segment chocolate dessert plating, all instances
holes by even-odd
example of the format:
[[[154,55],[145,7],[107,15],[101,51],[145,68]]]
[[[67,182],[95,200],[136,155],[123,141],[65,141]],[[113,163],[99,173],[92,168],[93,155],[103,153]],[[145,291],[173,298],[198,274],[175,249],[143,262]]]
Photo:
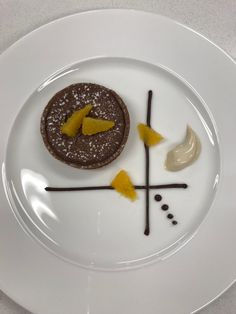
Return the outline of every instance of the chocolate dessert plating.
[[[188,185],[185,183],[177,183],[153,185],[149,182],[150,163],[149,156],[149,147],[158,144],[163,139],[162,135],[151,128],[151,114],[152,92],[151,89],[148,93],[147,110],[147,117],[146,115],[147,126],[141,123],[138,125],[138,129],[140,138],[144,143],[145,153],[145,185],[134,185],[131,180],[128,174],[125,170],[121,170],[112,181],[110,185],[94,186],[66,187],[45,187],[45,190],[49,192],[89,191],[100,190],[115,190],[123,196],[128,198],[132,201],[137,200],[137,195],[136,190],[145,190],[145,225],[144,234],[148,236],[150,233],[150,224],[149,203],[150,199],[149,195],[151,189],[187,189]],[[84,108],[72,114],[66,123],[62,124],[61,130],[66,133],[73,136],[76,129],[75,126],[78,122],[82,123],[82,133],[85,134],[94,134],[95,129],[104,129],[106,130],[111,128],[115,125],[114,121],[107,120],[106,123],[101,126],[104,120],[89,118],[85,117],[90,111],[92,107],[91,105],[87,104]],[[167,218],[171,221],[173,225],[177,225],[179,223],[174,218],[174,214],[168,213]],[[157,202],[161,202],[162,198],[161,194],[156,194],[154,198]],[[168,211],[169,207],[167,204],[163,204],[160,208],[164,211]],[[81,117],[84,117],[83,122]]]
[[[44,143],[50,153],[59,160],[71,166],[84,169],[93,169],[101,167],[109,163],[119,156],[123,149],[127,140],[130,126],[129,113],[122,99],[112,90],[100,85],[89,83],[79,83],[68,86],[54,95],[45,108],[42,115],[40,128]],[[91,109],[88,114],[88,118],[92,118],[88,122],[95,121],[92,119],[99,119],[105,121],[112,121],[114,125],[109,130],[90,135],[84,135],[80,128],[75,136],[69,136],[62,133],[62,127],[71,116],[77,111],[82,109],[87,105],[91,105]]]

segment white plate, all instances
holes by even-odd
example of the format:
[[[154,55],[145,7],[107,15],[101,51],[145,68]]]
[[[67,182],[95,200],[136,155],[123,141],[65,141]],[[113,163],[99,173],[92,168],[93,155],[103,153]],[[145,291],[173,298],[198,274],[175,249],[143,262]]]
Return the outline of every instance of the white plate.
[[[233,246],[235,239],[233,193],[233,187],[236,177],[235,154],[232,136],[236,132],[234,103],[236,96],[234,85],[236,78],[235,62],[220,49],[200,35],[173,21],[153,14],[128,10],[103,10],[82,13],[67,17],[46,25],[26,36],[7,50],[0,59],[1,129],[1,155],[3,182],[1,186],[0,239],[0,275],[1,289],[23,306],[35,313],[157,313],[191,313],[213,299],[234,281],[236,256]],[[39,130],[40,116],[48,100],[59,90],[73,82],[89,81],[102,84],[117,91],[127,104],[131,118],[131,132],[125,149],[119,158],[103,169],[89,171],[73,169],[52,158],[43,145]],[[144,150],[136,132],[136,124],[140,121],[145,121],[147,92],[149,88],[153,90],[152,125],[166,137],[166,142],[151,150],[151,184],[161,184],[173,182],[186,182],[190,187],[186,190],[162,190],[163,201],[168,203],[179,224],[173,227],[158,203],[153,200],[154,190],[150,194],[151,235],[147,237],[143,235],[144,223],[144,192],[139,190],[139,200],[133,204],[112,191],[48,193],[43,189],[47,185],[64,186],[107,185],[120,168],[128,170],[135,184],[144,184]],[[166,153],[174,144],[183,138],[187,122],[198,134],[202,143],[202,152],[198,161],[192,166],[178,173],[167,172],[163,166]]]

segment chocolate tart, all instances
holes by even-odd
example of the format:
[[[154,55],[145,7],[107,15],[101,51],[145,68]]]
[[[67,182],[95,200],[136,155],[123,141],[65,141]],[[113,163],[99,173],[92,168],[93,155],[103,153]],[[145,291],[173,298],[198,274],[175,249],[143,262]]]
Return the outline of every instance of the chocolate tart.
[[[71,166],[84,169],[95,169],[107,165],[119,156],[124,147],[128,137],[130,126],[129,114],[126,106],[120,96],[112,90],[98,84],[86,83],[77,83],[67,87],[55,94],[48,103],[44,110],[42,115],[40,128],[44,143],[49,152],[57,159]],[[95,118],[115,121],[115,126],[111,129],[107,131],[88,136],[82,134],[80,129],[75,137],[69,137],[61,133],[61,127],[72,114],[73,112],[81,109],[89,103],[93,106],[88,116]]]

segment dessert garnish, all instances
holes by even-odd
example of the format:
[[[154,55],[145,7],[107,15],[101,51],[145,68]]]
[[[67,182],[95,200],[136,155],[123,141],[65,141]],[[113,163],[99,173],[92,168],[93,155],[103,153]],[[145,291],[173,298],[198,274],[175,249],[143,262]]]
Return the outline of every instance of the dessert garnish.
[[[174,215],[172,213],[168,213],[169,207],[169,205],[168,205],[164,203],[165,204],[160,204],[161,206],[162,211],[167,212],[166,218],[167,217],[170,221],[171,219],[172,225],[176,225],[179,223],[175,220],[174,219]],[[162,201],[162,196],[160,194],[156,194],[154,197],[155,201],[160,202]]]
[[[147,237],[150,233],[150,227],[149,198],[149,191],[150,185],[149,181],[150,173],[150,160],[149,151],[149,147],[144,141],[145,157],[145,226],[144,233]],[[151,128],[151,112],[152,96],[153,94],[151,90],[148,91],[147,110],[146,123],[149,128]],[[143,140],[145,140],[146,139],[144,135]]]
[[[87,114],[88,115],[92,108],[92,105],[87,104],[84,108],[83,108],[74,112],[61,127],[61,132],[66,135],[70,137],[74,137],[77,133],[81,126],[84,118]]]
[[[115,123],[116,122],[102,119],[98,119],[87,117],[83,119],[82,127],[82,131],[83,135],[91,135],[96,134],[100,132],[104,132],[107,131],[113,127],[114,127]]]
[[[137,194],[132,182],[127,172],[123,170],[121,170],[115,177],[112,181],[111,184],[112,187],[118,192],[125,197],[130,199],[131,201],[135,201],[137,198]]]
[[[110,185],[102,185],[100,186],[90,186],[70,187],[45,187],[45,190],[49,192],[60,192],[79,191],[83,191],[102,190],[114,190],[114,188]],[[150,184],[149,189],[153,190],[158,189],[187,189],[188,187],[188,185],[184,183],[174,183],[172,184],[167,184],[151,185]],[[137,190],[145,190],[147,186],[143,185],[134,185],[134,188]]]
[[[170,207],[166,204],[163,204],[161,207],[161,208],[163,211],[167,211],[169,208]]]
[[[162,196],[160,194],[156,194],[154,198],[157,202],[160,202],[162,200]]]
[[[146,145],[150,147],[151,146],[157,145],[163,139],[162,135],[157,132],[147,125],[143,124],[144,123],[139,123],[138,125],[138,129],[140,138]]]
[[[184,141],[168,152],[165,164],[166,169],[170,171],[177,171],[181,170],[190,165],[195,161],[197,160],[201,151],[201,144],[199,139],[197,135],[190,126],[187,126],[186,133],[186,135]]]

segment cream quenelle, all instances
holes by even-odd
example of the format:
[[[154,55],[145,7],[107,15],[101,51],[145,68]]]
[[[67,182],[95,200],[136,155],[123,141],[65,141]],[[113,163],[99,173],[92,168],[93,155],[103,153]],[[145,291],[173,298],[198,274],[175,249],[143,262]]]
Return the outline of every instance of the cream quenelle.
[[[171,150],[168,152],[165,164],[166,169],[170,171],[177,171],[181,170],[190,165],[195,161],[197,160],[201,151],[201,144],[199,139],[197,135],[190,126],[187,126],[185,138],[183,142],[179,144]]]

